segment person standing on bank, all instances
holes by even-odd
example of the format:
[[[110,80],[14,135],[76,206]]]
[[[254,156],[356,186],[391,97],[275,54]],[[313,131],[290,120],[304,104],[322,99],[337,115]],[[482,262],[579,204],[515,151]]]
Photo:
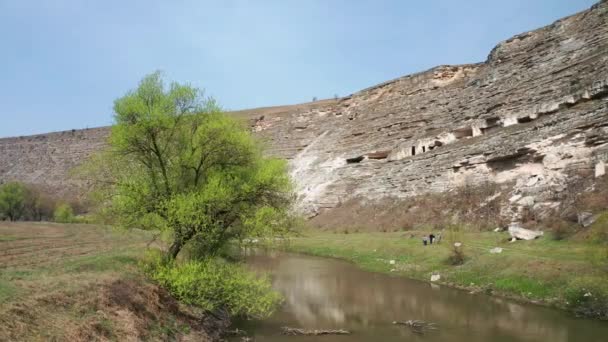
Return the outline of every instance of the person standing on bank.
[[[429,240],[430,244],[433,244],[435,237],[435,236],[432,232],[429,236]]]

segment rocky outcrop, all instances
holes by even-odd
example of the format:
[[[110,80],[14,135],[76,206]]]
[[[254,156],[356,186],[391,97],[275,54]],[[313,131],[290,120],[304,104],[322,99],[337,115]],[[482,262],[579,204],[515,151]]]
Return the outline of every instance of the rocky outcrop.
[[[563,190],[566,183],[577,177],[590,177],[603,174],[608,150],[606,143],[608,122],[608,3],[602,2],[589,10],[558,21],[549,26],[513,37],[494,48],[484,63],[455,66],[441,66],[418,74],[410,75],[361,91],[339,101],[336,106],[327,110],[296,114],[266,126],[260,133],[271,138],[276,154],[290,159],[301,198],[301,207],[314,213],[357,197],[373,200],[391,196],[403,198],[428,192],[446,191],[463,184],[478,184],[483,182],[514,183],[514,199],[506,214],[516,216],[523,206],[553,207],[552,194]],[[368,157],[387,152],[387,159],[377,159]]]
[[[544,28],[518,35],[497,45],[483,63],[438,67],[419,73],[402,77],[361,91],[342,99],[309,105],[239,112],[250,121],[254,132],[268,142],[269,153],[289,160],[299,196],[299,209],[313,215],[355,198],[373,201],[388,197],[405,198],[425,193],[447,191],[464,184],[480,184],[486,182],[513,184],[513,192],[504,214],[516,217],[524,207],[539,209],[556,207],[556,194],[564,190],[566,184],[578,178],[603,176],[608,158],[608,2],[602,1],[588,10],[560,20]],[[103,144],[104,129],[0,140],[0,179],[22,179],[63,190],[69,182],[66,170]]]
[[[109,131],[108,127],[80,130],[74,130],[44,134],[0,139],[0,183],[11,181],[19,181],[37,186],[42,190],[53,194],[60,198],[67,198],[72,199],[77,197],[87,185],[72,175],[74,167],[80,164],[93,153],[100,150],[105,146]]]

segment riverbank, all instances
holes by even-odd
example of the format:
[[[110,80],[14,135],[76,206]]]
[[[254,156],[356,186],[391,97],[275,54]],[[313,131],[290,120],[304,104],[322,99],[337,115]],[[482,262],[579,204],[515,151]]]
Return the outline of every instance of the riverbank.
[[[348,260],[367,270],[392,274],[426,281],[430,281],[432,275],[439,275],[440,279],[436,283],[465,289],[475,293],[485,293],[513,298],[523,301],[573,310],[580,315],[601,319],[608,319],[608,276],[605,245],[591,243],[576,239],[556,241],[546,236],[537,240],[509,242],[507,232],[458,233],[447,240],[445,235],[441,244],[423,246],[421,237],[429,232],[415,231],[384,233],[333,233],[314,231],[306,231],[303,236],[292,239],[286,247],[290,251]],[[461,243],[465,259],[462,265],[452,265],[448,260],[456,240]],[[491,253],[490,249],[501,247],[501,253]]]
[[[227,324],[227,318],[210,317],[193,307],[179,303],[164,290],[143,276],[138,266],[139,259],[152,238],[152,233],[144,231],[117,231],[106,227],[90,225],[43,223],[12,223],[0,222],[0,341],[26,341],[155,340],[181,340],[214,341]]]

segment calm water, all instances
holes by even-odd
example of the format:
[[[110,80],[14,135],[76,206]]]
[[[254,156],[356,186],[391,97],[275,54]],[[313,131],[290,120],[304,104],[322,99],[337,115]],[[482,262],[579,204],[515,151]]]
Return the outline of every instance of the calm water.
[[[349,263],[337,260],[300,255],[269,252],[248,257],[248,263],[253,270],[271,273],[274,287],[284,295],[285,302],[282,308],[268,320],[239,322],[237,326],[249,332],[255,341],[296,341],[300,342],[319,341],[337,342],[342,341],[465,341],[469,342],[486,341],[549,341],[553,342],[574,341],[608,341],[608,323],[574,318],[563,312],[532,305],[526,305],[484,295],[472,295],[467,292],[396,277],[364,271]],[[353,333],[348,336],[287,337],[279,334],[282,326],[312,329],[347,329]],[[413,333],[409,328],[390,324],[395,320],[404,321],[409,319],[423,320],[438,323],[439,330],[420,335]]]

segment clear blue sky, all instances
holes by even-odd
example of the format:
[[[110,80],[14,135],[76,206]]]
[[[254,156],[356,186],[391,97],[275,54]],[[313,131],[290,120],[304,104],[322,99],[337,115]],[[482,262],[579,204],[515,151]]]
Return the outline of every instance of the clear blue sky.
[[[517,0],[501,1],[479,0],[456,1],[450,0],[378,0],[281,0],[271,1],[123,0],[0,0],[0,137],[107,125],[112,123],[112,101],[136,86],[141,77],[156,70],[163,70],[168,79],[190,83],[205,90],[229,110],[309,101],[314,96],[321,98],[346,95],[383,81],[443,64],[457,64],[483,61],[498,42],[516,34],[550,24],[557,19],[590,7],[596,0]]]

